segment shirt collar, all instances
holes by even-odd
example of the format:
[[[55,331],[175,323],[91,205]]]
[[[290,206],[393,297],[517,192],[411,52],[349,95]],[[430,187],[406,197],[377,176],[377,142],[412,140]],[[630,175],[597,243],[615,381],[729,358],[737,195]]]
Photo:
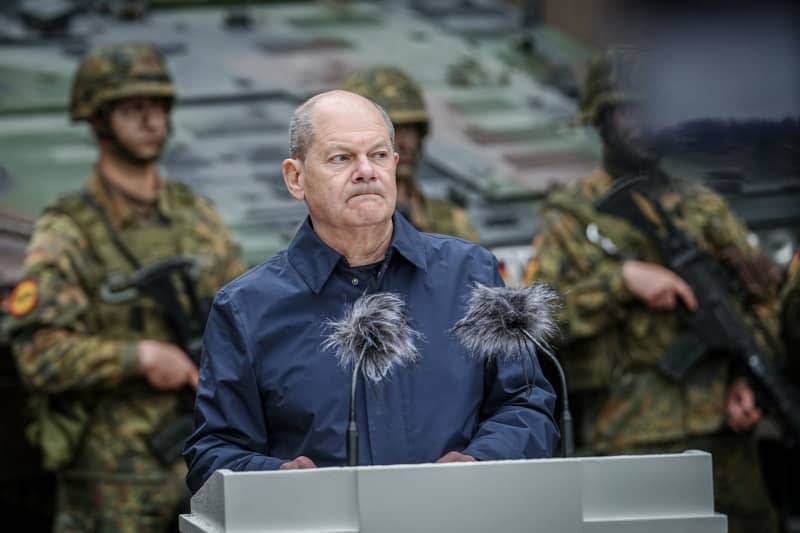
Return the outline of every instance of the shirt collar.
[[[139,213],[132,209],[126,200],[120,195],[113,192],[103,181],[98,171],[94,169],[87,180],[86,188],[103,208],[114,227],[119,228],[132,223],[140,217]],[[165,183],[162,178],[158,196],[155,207],[156,212],[168,220],[172,218],[174,210],[173,202],[166,193]]]
[[[343,259],[341,255],[323,242],[316,234],[311,225],[310,218],[307,217],[290,244],[287,251],[288,261],[300,275],[315,294],[319,294],[334,270],[339,261]],[[399,213],[395,212],[393,216],[393,234],[389,252],[394,251],[416,267],[427,272],[427,266],[423,240],[417,230]],[[389,258],[394,254],[388,253]]]

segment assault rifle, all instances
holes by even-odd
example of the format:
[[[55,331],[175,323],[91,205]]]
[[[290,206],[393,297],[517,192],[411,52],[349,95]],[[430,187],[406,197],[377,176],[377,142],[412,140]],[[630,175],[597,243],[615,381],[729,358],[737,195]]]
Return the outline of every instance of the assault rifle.
[[[129,276],[112,278],[101,287],[101,296],[107,302],[125,302],[145,296],[157,303],[164,319],[174,334],[176,342],[199,368],[202,349],[202,336],[209,307],[199,302],[195,291],[193,271],[196,263],[190,258],[175,257],[141,268]],[[169,421],[160,427],[149,440],[148,446],[161,465],[170,466],[180,457],[186,440],[193,430],[193,414],[194,392],[188,388],[181,393],[181,414],[177,419]],[[181,294],[186,301],[181,301]]]
[[[618,180],[609,192],[596,202],[596,210],[625,219],[644,232],[657,247],[667,267],[679,276],[692,288],[698,303],[696,311],[686,314],[685,330],[673,346],[669,348],[659,365],[660,370],[672,380],[682,381],[690,370],[708,353],[723,353],[733,358],[744,369],[758,392],[779,415],[789,433],[796,439],[800,439],[800,393],[795,386],[785,379],[756,341],[748,327],[729,300],[733,282],[715,258],[698,248],[687,234],[675,226],[671,218],[655,197],[648,192],[648,180],[642,177]]]

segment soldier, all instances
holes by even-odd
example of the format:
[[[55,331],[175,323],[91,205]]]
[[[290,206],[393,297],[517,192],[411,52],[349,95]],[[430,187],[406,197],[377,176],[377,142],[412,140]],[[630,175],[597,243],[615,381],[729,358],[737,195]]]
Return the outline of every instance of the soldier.
[[[800,483],[800,443],[795,442],[774,444],[763,449],[762,455],[765,459],[765,468],[768,474],[773,474],[776,488],[776,497],[781,515],[781,519],[785,524],[796,523],[800,518],[800,501],[797,497],[798,483]],[[789,362],[788,374],[794,383],[800,385],[800,365],[796,356],[800,353],[800,249],[793,257],[786,274],[786,279],[781,294],[781,319],[782,335],[786,353],[796,355]]]
[[[198,370],[186,352],[196,353],[197,338],[187,338],[175,316],[196,317],[201,331],[209,303],[219,287],[243,271],[237,248],[213,206],[182,184],[162,178],[156,165],[168,134],[175,89],[160,53],[149,45],[123,44],[94,49],[83,59],[77,71],[71,95],[71,119],[90,123],[100,154],[84,188],[52,203],[37,220],[24,263],[24,276],[8,298],[8,329],[19,374],[32,393],[32,421],[25,434],[41,447],[45,468],[59,472],[55,531],[164,531],[177,525],[177,514],[186,501],[185,468],[179,456],[170,464],[162,464],[154,453],[153,438],[164,425],[180,419],[182,400],[197,383]],[[172,294],[177,305],[165,310],[163,303]]]
[[[590,63],[580,104],[583,122],[596,128],[603,143],[603,166],[578,182],[549,194],[540,213],[540,230],[534,238],[534,255],[527,269],[525,282],[544,281],[554,285],[564,297],[562,355],[570,381],[571,397],[581,414],[578,433],[588,452],[598,454],[661,453],[703,448],[713,454],[716,510],[728,515],[730,532],[776,531],[777,522],[764,486],[751,429],[763,417],[747,379],[725,357],[705,358],[693,368],[682,382],[671,381],[658,370],[658,363],[679,337],[681,315],[697,308],[696,294],[684,280],[666,267],[655,243],[644,229],[619,216],[598,211],[598,201],[625,177],[643,176],[648,194],[656,198],[677,226],[688,233],[701,249],[713,254],[747,290],[739,299],[748,320],[761,316],[776,330],[774,307],[778,276],[766,257],[748,244],[746,228],[739,222],[720,197],[702,186],[669,176],[661,169],[659,156],[640,116],[643,95],[637,88],[637,68],[641,68],[641,55],[633,48],[617,47]]]
[[[469,219],[466,210],[447,200],[425,197],[419,188],[415,178],[422,153],[423,143],[429,129],[429,117],[421,90],[414,80],[398,69],[390,67],[377,67],[354,73],[345,80],[342,88],[369,98],[382,106],[388,113],[395,127],[397,151],[401,155],[397,168],[397,208],[417,229],[424,232],[445,234],[477,242],[477,234]]]
[[[787,271],[787,278],[782,291],[782,333],[786,348],[788,353],[798,353],[800,350],[800,251],[798,251],[793,258]],[[796,380],[800,376],[795,376]]]

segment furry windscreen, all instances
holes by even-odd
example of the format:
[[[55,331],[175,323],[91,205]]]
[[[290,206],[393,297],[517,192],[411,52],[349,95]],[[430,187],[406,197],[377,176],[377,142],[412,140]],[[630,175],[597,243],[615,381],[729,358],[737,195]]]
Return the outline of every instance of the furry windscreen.
[[[471,293],[466,314],[450,330],[471,355],[486,360],[498,358],[523,357],[519,347],[527,345],[528,340],[523,332],[527,331],[537,348],[541,350],[549,350],[547,342],[559,331],[552,315],[559,303],[558,294],[546,285],[538,284],[526,288],[490,287],[476,283]]]
[[[341,366],[346,369],[352,369],[359,359],[363,357],[362,370],[365,377],[374,382],[378,382],[391,372],[394,365],[407,366],[419,359],[420,355],[414,340],[422,336],[410,327],[402,298],[395,293],[375,293],[363,295],[357,299],[340,320],[327,322],[326,326],[330,332],[323,344],[323,348],[334,350]]]

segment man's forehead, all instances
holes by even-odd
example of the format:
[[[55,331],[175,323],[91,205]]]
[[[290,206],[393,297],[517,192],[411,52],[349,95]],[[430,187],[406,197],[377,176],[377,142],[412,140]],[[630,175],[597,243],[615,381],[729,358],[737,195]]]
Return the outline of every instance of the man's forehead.
[[[336,94],[321,98],[316,104],[312,110],[314,122],[331,121],[343,121],[338,127],[347,127],[355,124],[372,122],[386,126],[382,117],[376,106],[370,101],[360,96],[348,93],[342,95]]]
[[[344,141],[355,135],[362,137],[375,137],[380,138],[388,142],[389,132],[387,125],[380,113],[370,102],[366,101],[366,106],[354,105],[331,105],[319,106],[314,109],[313,124],[315,135],[326,140],[340,139]]]

